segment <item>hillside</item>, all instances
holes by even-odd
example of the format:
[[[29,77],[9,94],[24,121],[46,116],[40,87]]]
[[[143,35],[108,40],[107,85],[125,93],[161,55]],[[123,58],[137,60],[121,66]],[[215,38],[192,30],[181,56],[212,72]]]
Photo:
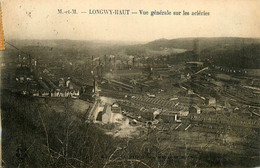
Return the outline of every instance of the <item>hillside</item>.
[[[259,69],[260,67],[260,45],[259,43],[257,44],[251,44],[241,47],[218,48],[216,47],[206,49],[201,52],[200,58],[203,59],[207,59],[217,65],[229,67],[243,68],[250,69]]]
[[[86,41],[64,40],[13,40],[11,43],[26,52],[36,57],[45,57],[46,63],[54,59],[58,59],[67,60],[68,63],[71,62],[82,64],[90,60],[92,56],[101,58],[105,55],[113,55],[127,59],[132,56],[145,58],[150,57],[154,57],[169,56],[171,61],[175,63],[189,61],[206,60],[218,65],[231,67],[252,68],[259,68],[260,63],[259,59],[260,47],[260,39],[227,37],[221,37],[217,38],[183,38],[167,40],[169,39],[160,39],[144,44],[122,43],[114,42]],[[7,49],[10,52],[8,48],[12,48],[7,45]]]
[[[224,37],[218,38],[185,38],[169,40],[165,39],[161,39],[150,42],[144,45],[144,47],[155,50],[162,50],[166,48],[172,48],[187,49],[188,51],[184,53],[172,54],[170,55],[174,61],[191,61],[200,60],[204,61],[206,60],[214,64],[222,66],[244,68],[251,69],[255,69],[260,68],[260,39]],[[196,53],[198,56],[197,58]]]
[[[183,38],[167,40],[168,39],[161,39],[150,42],[144,45],[146,47],[154,49],[158,49],[167,47],[168,48],[178,48],[190,50],[193,50],[194,46],[194,43],[197,39],[198,44],[198,48],[201,50],[212,47],[220,47],[239,46],[243,46],[254,43],[260,43],[260,39],[246,38],[225,37],[224,37],[220,37],[216,38]]]

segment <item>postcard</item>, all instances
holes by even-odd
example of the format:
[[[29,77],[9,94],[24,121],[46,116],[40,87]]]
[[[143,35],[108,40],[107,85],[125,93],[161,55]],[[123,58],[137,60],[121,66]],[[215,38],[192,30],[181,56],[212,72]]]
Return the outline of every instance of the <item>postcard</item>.
[[[97,0],[0,0],[0,30],[1,122],[1,167],[14,167],[101,168],[117,168],[128,167],[134,168],[215,167],[260,167],[260,22],[259,1],[255,0],[194,0]]]

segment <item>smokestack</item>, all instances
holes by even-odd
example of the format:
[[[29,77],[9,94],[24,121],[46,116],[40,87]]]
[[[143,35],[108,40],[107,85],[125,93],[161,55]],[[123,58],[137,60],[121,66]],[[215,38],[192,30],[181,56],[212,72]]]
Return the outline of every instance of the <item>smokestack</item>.
[[[92,64],[91,62],[93,68],[94,64],[94,56],[92,54]]]
[[[101,64],[101,73],[100,71],[101,74],[101,78],[103,75],[103,66]]]
[[[116,64],[116,60],[114,55],[114,66]]]
[[[30,63],[29,61],[30,66],[30,70],[32,73],[33,69],[33,63],[31,55],[30,54],[28,55],[29,59]]]
[[[194,41],[193,50],[196,55],[199,55],[200,53],[199,39],[194,39]]]
[[[21,55],[19,53],[18,57],[18,61],[20,64],[21,60]]]
[[[96,84],[95,77],[93,82],[94,94],[96,91]]]
[[[104,55],[104,60],[106,66],[107,63],[107,59],[106,55]]]

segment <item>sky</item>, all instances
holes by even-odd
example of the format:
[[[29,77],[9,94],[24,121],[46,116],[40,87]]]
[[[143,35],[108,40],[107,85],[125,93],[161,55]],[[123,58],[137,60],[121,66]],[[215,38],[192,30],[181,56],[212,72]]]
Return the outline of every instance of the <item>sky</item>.
[[[117,0],[25,0],[1,0],[2,16],[3,21],[4,35],[6,40],[13,39],[60,39],[83,40],[129,41],[150,41],[163,38],[169,39],[191,37],[260,37],[260,12],[258,8],[260,5],[260,0],[173,0]],[[159,15],[153,16],[147,15],[131,14],[131,12],[138,12],[142,10],[150,12],[156,10],[183,12],[183,10],[190,12],[203,11],[209,12],[210,16],[191,16]],[[89,14],[89,10],[94,10],[96,9],[102,9],[121,10],[125,9],[130,10],[130,15],[97,15]],[[79,14],[58,14],[58,9],[67,10],[76,9]]]

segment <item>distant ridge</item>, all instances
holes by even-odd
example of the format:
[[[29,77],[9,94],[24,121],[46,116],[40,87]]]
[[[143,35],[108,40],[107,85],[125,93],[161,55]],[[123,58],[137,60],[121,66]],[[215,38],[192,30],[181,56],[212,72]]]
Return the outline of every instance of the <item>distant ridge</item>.
[[[231,37],[201,37],[197,38],[180,38],[168,40],[169,39],[159,39],[145,44],[145,46],[150,48],[159,49],[160,47],[175,48],[180,48],[185,49],[192,50],[194,46],[194,40],[198,40],[200,49],[203,50],[203,49],[215,46],[221,46],[226,45],[224,46],[231,45],[245,45],[255,43],[260,43],[260,39],[258,38],[249,38]]]

